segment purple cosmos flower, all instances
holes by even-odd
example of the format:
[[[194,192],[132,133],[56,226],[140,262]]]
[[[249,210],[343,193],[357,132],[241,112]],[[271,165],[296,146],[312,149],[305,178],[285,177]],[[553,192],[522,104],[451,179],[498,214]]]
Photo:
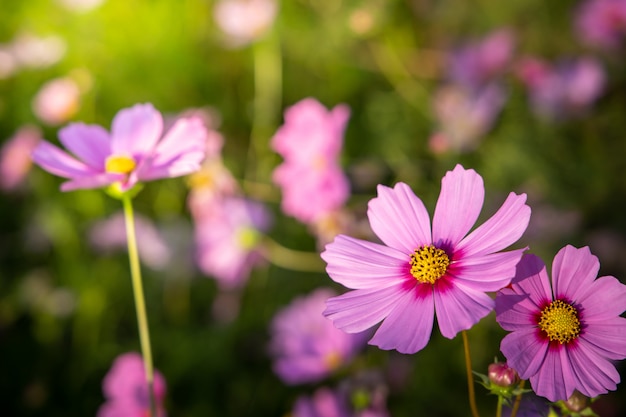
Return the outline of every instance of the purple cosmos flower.
[[[626,35],[626,0],[587,0],[578,8],[575,24],[577,30],[580,38],[587,44],[607,49],[613,49],[618,47]]]
[[[118,356],[103,381],[103,391],[107,401],[98,411],[97,417],[143,417],[148,414],[150,407],[149,398],[142,357],[138,353],[130,352]],[[166,391],[166,384],[164,378],[159,372],[155,370],[154,375],[153,389],[157,406],[157,417],[165,417],[163,402]]]
[[[288,306],[277,313],[271,324],[273,336],[271,343],[271,353],[275,357],[274,366],[275,373],[284,381],[289,384],[298,384],[319,381],[329,375],[339,367],[349,362],[365,343],[367,336],[363,334],[355,335],[348,334],[334,327],[332,323],[322,315],[326,299],[335,295],[331,289],[319,289],[305,297],[297,298]]]
[[[339,105],[329,112],[315,99],[307,98],[290,107],[285,113],[285,122],[272,139],[271,147],[284,158],[284,162],[273,172],[273,180],[281,187],[283,195],[281,207],[284,212],[305,223],[309,223],[341,207],[349,197],[349,183],[338,162],[343,142],[343,135],[350,113],[347,106]]]
[[[591,398],[615,389],[620,379],[612,360],[624,359],[626,355],[626,319],[618,316],[626,309],[626,285],[621,284],[616,278],[607,276],[596,279],[600,266],[598,260],[587,247],[579,249],[567,245],[556,254],[552,267],[552,282],[548,276],[545,265],[538,257],[531,255],[524,256],[517,267],[517,272],[510,288],[503,289],[497,294],[496,305],[497,322],[506,330],[511,331],[501,342],[501,350],[507,359],[509,365],[517,370],[522,379],[529,379],[535,393],[552,401],[567,400],[575,390]]]
[[[500,29],[490,34],[481,41],[467,45],[454,52],[451,57],[450,68],[450,75],[451,79],[467,88],[473,90],[482,88],[486,84],[492,81],[494,77],[504,72],[509,64],[513,55],[514,45],[514,37],[512,31],[505,29]]]
[[[229,289],[241,287],[247,279],[252,269],[264,260],[261,255],[260,240],[263,232],[269,228],[271,221],[271,217],[265,206],[257,202],[238,197],[224,197],[210,206],[209,211],[202,216],[195,216],[195,235],[197,263],[202,271],[206,274],[214,277],[222,288]]]
[[[579,115],[589,108],[599,97],[604,89],[606,78],[603,68],[598,61],[590,57],[583,57],[573,60],[563,60],[553,65],[534,58],[526,58],[521,61],[518,68],[518,74],[528,89],[532,108],[537,114],[552,118],[560,118]]]
[[[473,170],[466,170],[458,164],[454,170],[447,173],[443,179],[441,192],[435,210],[431,229],[430,218],[423,203],[405,183],[398,183],[393,189],[380,185],[378,189],[378,197],[369,202],[368,216],[372,229],[385,245],[374,243],[339,235],[320,256],[328,263],[327,272],[333,280],[355,290],[328,300],[324,314],[334,321],[336,326],[350,333],[363,331],[382,321],[370,343],[384,349],[395,349],[403,353],[416,353],[428,343],[436,314],[441,334],[452,339],[459,331],[470,328],[493,309],[494,301],[485,293],[499,290],[509,283],[524,249],[500,252],[520,238],[529,223],[530,209],[525,203],[527,195],[511,193],[496,214],[480,226],[468,234],[480,214],[484,198],[483,179]]]
[[[265,34],[274,22],[278,9],[277,0],[221,0],[216,3],[214,10],[214,16],[217,24],[224,33],[228,37],[228,41],[234,46],[241,46],[257,40]]]
[[[51,143],[43,142],[36,148],[32,155],[34,162],[51,173],[70,180],[61,185],[61,191],[102,187],[112,185],[118,186],[120,191],[127,191],[139,182],[185,175],[197,171],[204,156],[206,131],[201,120],[197,118],[181,118],[161,138],[163,131],[163,120],[161,114],[150,104],[139,104],[121,111],[114,117],[110,134],[103,128],[97,125],[88,125],[81,123],[73,123],[59,131],[60,142],[76,157],[71,156]]]

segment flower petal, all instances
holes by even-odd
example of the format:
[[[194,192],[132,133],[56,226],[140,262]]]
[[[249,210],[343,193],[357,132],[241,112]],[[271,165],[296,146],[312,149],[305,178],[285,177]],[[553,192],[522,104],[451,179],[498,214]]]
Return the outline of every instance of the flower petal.
[[[587,290],[591,285],[597,276],[600,266],[597,256],[592,255],[588,247],[578,249],[568,244],[558,252],[553,260],[552,275],[555,299],[566,299],[572,301],[579,300],[579,294]]]
[[[150,180],[160,178],[181,176],[191,173],[199,169],[205,155],[207,132],[202,121],[198,118],[184,118],[178,120],[166,134],[156,147],[153,157],[149,158],[142,166],[138,174],[140,180]]]
[[[518,294],[511,290],[505,288],[497,293],[495,301],[496,320],[504,330],[513,331],[537,327],[536,317],[537,313],[540,309],[530,298],[529,294]]]
[[[435,296],[435,307],[438,325],[443,336],[451,339],[455,337],[459,331],[466,330],[470,328],[493,310],[494,302],[491,298],[484,293],[462,285],[454,281],[439,287],[436,283],[434,292]]]
[[[516,273],[516,266],[519,262],[525,249],[521,249],[513,251],[493,253],[486,255],[468,258],[463,257],[454,263],[450,273],[454,276],[457,281],[476,290],[487,292],[497,291],[508,285]]]
[[[401,353],[412,354],[424,348],[427,344],[431,336],[434,318],[434,302],[430,285],[418,285],[414,291],[408,292],[401,298],[396,301],[395,306],[391,312],[384,320],[369,343],[385,350],[395,349]]]
[[[518,195],[514,193],[510,193],[506,200],[497,212],[489,219],[461,241],[456,250],[462,252],[464,256],[474,256],[492,253],[506,248],[518,240],[527,228],[530,218],[531,211],[529,206],[525,204],[526,198],[525,194]]]
[[[584,344],[579,344],[573,348],[568,350],[569,357],[577,380],[576,389],[585,395],[592,398],[605,393],[609,390],[616,390],[616,384],[620,382],[620,377],[614,366],[607,360],[599,356],[594,352],[587,349]]]
[[[602,321],[613,318],[622,314],[626,309],[626,285],[622,284],[620,281],[613,277],[606,276],[599,278],[592,282],[585,288],[582,288],[576,291],[574,302],[582,305],[584,309],[584,321]]]
[[[408,291],[400,285],[381,289],[362,289],[351,291],[337,297],[333,297],[327,300],[326,304],[327,306],[323,314],[334,322],[335,326],[349,333],[357,333],[363,331],[372,327],[387,317],[400,300]]]
[[[613,360],[621,360],[626,358],[626,318],[619,317],[601,319],[596,322],[589,322],[585,317],[583,320],[586,326],[580,336],[581,342],[587,344],[588,349],[593,349],[597,354]]]
[[[548,343],[539,337],[536,329],[528,328],[510,333],[503,338],[501,342],[500,349],[507,360],[508,365],[516,370],[522,379],[527,379],[536,374],[542,366],[544,362],[544,358],[549,354],[548,349]]]
[[[454,170],[446,173],[442,180],[442,186],[433,217],[433,241],[437,247],[454,247],[467,234],[478,218],[484,201],[484,184],[481,176],[471,169],[465,170],[461,165],[457,165]]]
[[[95,171],[83,163],[74,158],[59,148],[43,140],[34,150],[31,156],[34,162],[47,171],[55,175],[66,178],[71,178],[89,175],[93,175]]]
[[[545,265],[541,259],[535,255],[531,254],[525,254],[516,267],[516,274],[512,282],[511,286],[516,293],[521,294],[528,294],[530,298],[535,304],[541,308],[553,301],[552,298],[552,291],[550,286],[550,282]]]
[[[60,187],[61,191],[73,191],[79,189],[89,189],[100,188],[114,183],[118,181],[123,182],[125,178],[124,174],[108,173],[97,173],[87,176],[77,177],[63,183]]]
[[[109,134],[105,129],[97,125],[88,125],[81,123],[73,123],[61,129],[58,134],[61,143],[71,152],[91,167],[100,172],[104,172],[105,168],[105,160],[111,153],[111,148]]]
[[[405,252],[408,256],[418,247],[432,243],[429,215],[423,203],[413,192],[408,185],[399,182],[393,189],[380,185],[377,189],[379,195],[368,203],[368,216],[371,228],[374,232],[386,245]]]
[[[162,132],[163,126],[163,122],[161,114],[150,104],[138,104],[130,108],[123,109],[117,113],[112,123],[111,136],[111,145],[112,153],[118,155],[127,155],[135,157],[142,157],[151,153],[155,146]]]
[[[542,365],[536,374],[530,377],[531,385],[536,394],[547,398],[551,401],[566,400],[572,395],[575,388],[576,388],[571,367],[569,363],[566,350],[563,346],[554,350],[549,350]]]
[[[406,280],[409,262],[409,256],[389,247],[345,236],[339,234],[332,243],[328,244],[321,256],[327,263],[326,271],[334,281],[353,289],[375,288],[397,284]]]

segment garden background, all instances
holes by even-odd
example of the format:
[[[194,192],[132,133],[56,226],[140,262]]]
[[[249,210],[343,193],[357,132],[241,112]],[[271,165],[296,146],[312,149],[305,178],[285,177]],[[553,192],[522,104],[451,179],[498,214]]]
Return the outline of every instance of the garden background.
[[[62,180],[24,162],[24,154],[7,146],[15,137],[43,138],[57,144],[57,129],[74,120],[108,127],[118,110],[149,101],[168,118],[192,110],[224,137],[223,160],[244,195],[266,204],[273,216],[263,263],[256,266],[241,289],[225,291],[195,263],[194,226],[187,199],[194,182],[188,177],[148,183],[134,201],[136,213],[153,226],[142,264],[155,365],[167,380],[166,407],[170,416],[287,416],[299,395],[310,395],[319,385],[334,385],[359,368],[382,374],[388,410],[395,417],[423,415],[468,416],[465,372],[460,337],[448,341],[435,329],[428,347],[412,356],[367,347],[354,362],[318,383],[287,385],[273,371],[269,348],[272,317],[294,299],[322,287],[345,291],[325,274],[318,238],[308,226],[281,212],[281,193],[271,176],[281,159],[268,144],[283,120],[284,109],[310,96],[330,109],[344,102],[350,110],[340,162],[350,181],[352,195],[344,207],[362,223],[368,200],[376,196],[376,184],[408,183],[432,213],[443,175],[458,163],[476,170],[485,179],[486,203],[483,217],[492,214],[510,191],[527,193],[532,212],[530,225],[519,245],[527,245],[548,263],[563,245],[588,246],[601,262],[601,274],[626,278],[626,193],[624,119],[626,112],[626,51],[619,38],[626,33],[626,19],[615,30],[613,45],[589,37],[579,23],[583,1],[495,0],[283,0],[266,25],[258,12],[245,27],[259,26],[254,32],[234,38],[217,19],[215,0],[34,0],[22,1],[0,0],[0,140],[3,144],[0,212],[0,416],[93,416],[104,401],[101,383],[116,355],[139,349],[127,256],[123,245],[105,240],[101,222],[120,212],[120,203],[99,190],[58,191]],[[491,314],[469,332],[474,370],[486,373],[504,335]],[[467,74],[453,66],[463,48],[478,44],[495,33],[503,36],[502,63]],[[617,391],[603,397],[597,409],[604,417],[626,413],[623,385]],[[479,407],[484,415],[491,415],[496,401],[477,385]],[[586,77],[574,75],[580,59],[599,70]],[[40,94],[54,79],[67,83],[47,99]],[[533,68],[553,72],[552,83],[535,82]],[[497,86],[497,99],[479,98],[483,88]],[[463,82],[480,84],[475,92]]]

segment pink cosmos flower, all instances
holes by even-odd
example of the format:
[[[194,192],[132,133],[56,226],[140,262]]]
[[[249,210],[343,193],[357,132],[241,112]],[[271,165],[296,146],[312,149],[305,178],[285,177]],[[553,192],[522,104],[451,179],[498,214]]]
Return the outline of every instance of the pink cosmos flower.
[[[580,38],[587,44],[607,49],[614,49],[618,47],[626,35],[626,0],[586,0],[578,9],[575,21],[575,25]]]
[[[40,120],[49,125],[57,125],[66,122],[74,116],[78,110],[81,92],[76,82],[68,77],[63,77],[51,80],[44,84],[36,95],[33,100],[32,107],[35,114]]]
[[[28,125],[20,128],[13,137],[3,144],[0,150],[0,189],[10,191],[18,188],[25,178],[30,170],[32,165],[30,155],[33,150],[39,143],[42,137],[40,129],[32,125]]]
[[[212,207],[209,214],[199,217],[195,217],[196,260],[201,270],[206,274],[214,277],[222,288],[229,289],[241,287],[246,281],[252,269],[263,261],[260,244],[262,233],[268,229],[271,221],[271,217],[265,206],[257,202],[238,197],[225,197]]]
[[[138,353],[130,352],[118,356],[103,381],[103,391],[107,402],[101,406],[96,417],[145,417],[149,412],[150,407],[148,389],[146,382],[142,357]],[[156,370],[154,374],[153,390],[157,405],[157,417],[165,417],[163,403],[166,392],[166,383],[164,377]]]
[[[201,120],[196,118],[181,118],[163,135],[163,120],[161,114],[150,104],[139,104],[121,111],[114,117],[110,134],[103,128],[97,125],[88,125],[81,123],[73,123],[59,131],[60,141],[75,157],[68,154],[50,143],[42,142],[33,153],[33,160],[44,169],[56,175],[70,179],[61,185],[61,191],[94,188],[115,185],[122,191],[126,191],[139,182],[185,175],[198,170],[204,155],[206,132]]]
[[[307,98],[290,107],[285,113],[285,124],[281,126],[272,139],[271,148],[284,158],[284,162],[273,173],[273,181],[281,187],[283,194],[281,207],[284,212],[305,223],[310,223],[320,216],[327,214],[341,207],[349,197],[349,183],[338,162],[343,142],[343,135],[349,116],[348,106],[340,105],[328,112],[316,99]]]
[[[271,26],[276,16],[278,10],[278,6],[275,0],[219,0],[215,6],[214,15],[216,22],[222,31],[230,38],[229,41],[235,46],[245,45],[259,38],[266,33]]]
[[[336,389],[332,389],[325,387],[318,388],[311,396],[301,396],[297,399],[292,412],[294,417],[390,417],[386,407],[386,392],[375,386],[364,386],[357,381],[355,385],[350,381],[345,381]],[[359,399],[367,403],[355,404],[353,395],[356,390],[360,393]],[[367,397],[362,397],[364,393]]]
[[[500,291],[496,298],[497,321],[505,330],[512,331],[501,341],[501,349],[511,367],[517,370],[522,379],[529,379],[535,393],[552,401],[567,400],[576,390],[591,398],[615,389],[620,377],[612,361],[626,358],[626,319],[619,316],[626,308],[626,286],[613,277],[607,276],[596,279],[600,267],[598,259],[591,253],[588,247],[578,249],[568,245],[560,250],[555,257],[552,267],[552,281],[548,276],[544,263],[535,255],[525,255],[517,267],[517,272],[511,286]]]
[[[606,77],[603,67],[596,59],[589,57],[584,57],[573,60],[562,60],[554,65],[535,58],[528,57],[521,60],[517,68],[519,77],[528,89],[532,108],[537,114],[551,118],[561,118],[579,115],[589,108],[600,96],[603,92],[606,81]]]
[[[490,219],[468,234],[480,214],[484,198],[483,179],[473,170],[467,170],[458,164],[454,170],[447,173],[442,181],[442,188],[435,210],[431,229],[430,218],[423,203],[405,183],[398,183],[393,189],[379,185],[378,196],[369,202],[368,216],[372,229],[385,245],[374,243],[339,235],[320,256],[327,262],[327,272],[334,281],[355,290],[328,300],[325,313],[339,328],[351,333],[363,331],[382,321],[370,343],[386,350],[395,349],[403,353],[416,353],[428,343],[436,314],[441,333],[448,338],[454,338],[459,331],[470,328],[493,309],[494,301],[485,293],[498,290],[507,285],[515,274],[515,267],[524,249],[500,252],[520,238],[529,223],[530,209],[525,203],[527,195],[510,193],[503,205]]]
[[[290,305],[279,311],[273,319],[271,326],[273,335],[270,348],[274,359],[274,371],[282,380],[289,384],[299,384],[320,381],[341,366],[349,362],[365,343],[367,335],[362,334],[356,335],[348,334],[334,327],[332,323],[322,315],[326,299],[334,295],[334,291],[327,289],[319,289],[305,297],[299,297],[292,301]]]

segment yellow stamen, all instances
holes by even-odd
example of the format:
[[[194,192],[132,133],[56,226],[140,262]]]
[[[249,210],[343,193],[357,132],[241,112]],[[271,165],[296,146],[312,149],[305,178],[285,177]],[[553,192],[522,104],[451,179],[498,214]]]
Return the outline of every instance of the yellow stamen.
[[[413,254],[410,255],[410,263],[411,267],[410,271],[414,278],[421,283],[426,283],[433,284],[445,274],[450,263],[449,257],[444,250],[435,247],[431,245],[425,246],[415,250]]]
[[[559,341],[560,344],[567,343],[577,338],[580,334],[581,326],[578,316],[578,312],[575,307],[561,300],[555,300],[542,310],[540,319],[538,324],[540,329],[546,334],[551,341]]]
[[[110,173],[114,173],[127,174],[134,170],[136,166],[135,160],[128,156],[118,155],[112,155],[107,158],[105,164],[105,168],[106,172]]]

